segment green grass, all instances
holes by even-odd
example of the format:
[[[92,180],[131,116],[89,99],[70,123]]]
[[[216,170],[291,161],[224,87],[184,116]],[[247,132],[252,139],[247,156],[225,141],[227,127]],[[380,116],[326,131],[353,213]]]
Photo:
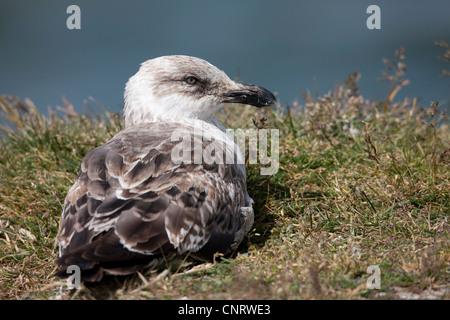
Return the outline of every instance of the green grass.
[[[385,101],[366,101],[356,87],[360,75],[355,73],[330,93],[321,97],[306,95],[304,104],[295,103],[283,109],[263,110],[240,107],[238,117],[229,107],[219,116],[228,128],[247,128],[255,126],[252,119],[266,118],[266,127],[280,129],[280,169],[275,176],[261,176],[259,165],[247,165],[249,194],[255,199],[255,227],[236,254],[213,264],[193,264],[189,262],[167,270],[124,277],[109,277],[103,284],[86,286],[62,296],[68,299],[178,299],[186,297],[193,299],[398,299],[412,295],[421,298],[433,297],[447,300],[450,296],[450,254],[449,223],[450,201],[450,131],[447,120],[434,103],[423,108],[415,99],[395,102],[396,86],[402,86],[400,71]],[[75,112],[67,100],[58,113],[52,112],[47,116],[40,114],[30,100],[22,101],[15,97],[1,96],[0,103],[3,119],[0,159],[0,299],[54,299],[59,293],[60,282],[49,276],[56,270],[53,261],[57,255],[55,238],[65,195],[76,178],[81,160],[88,151],[113,137],[123,126],[118,116],[105,111],[100,115],[82,115]],[[381,289],[368,289],[366,283],[369,275],[366,270],[371,265],[379,265],[381,274]]]

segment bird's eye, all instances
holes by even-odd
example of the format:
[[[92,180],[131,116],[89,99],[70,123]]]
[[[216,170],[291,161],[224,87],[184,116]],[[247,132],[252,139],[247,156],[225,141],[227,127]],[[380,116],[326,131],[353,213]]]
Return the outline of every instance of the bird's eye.
[[[186,83],[190,85],[194,85],[199,81],[196,77],[190,76],[186,78],[185,81]]]

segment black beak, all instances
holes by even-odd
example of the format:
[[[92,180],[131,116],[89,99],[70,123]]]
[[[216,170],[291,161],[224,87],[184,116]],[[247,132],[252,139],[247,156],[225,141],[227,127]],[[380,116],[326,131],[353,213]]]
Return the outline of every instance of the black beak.
[[[229,103],[235,103],[251,105],[257,107],[265,107],[275,105],[277,101],[276,97],[268,90],[262,87],[257,86],[253,85],[243,84],[239,83],[240,89],[226,92],[224,95],[224,102]]]

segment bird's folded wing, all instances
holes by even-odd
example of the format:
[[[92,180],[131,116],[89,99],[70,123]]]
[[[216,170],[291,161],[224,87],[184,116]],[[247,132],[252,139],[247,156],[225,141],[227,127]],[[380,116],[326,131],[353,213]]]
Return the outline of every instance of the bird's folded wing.
[[[128,259],[129,252],[150,255],[172,250],[177,253],[198,252],[205,246],[205,254],[223,251],[233,242],[234,235],[241,225],[240,208],[245,206],[246,196],[245,174],[236,168],[236,164],[174,163],[171,152],[180,141],[172,141],[171,134],[174,130],[184,130],[191,136],[193,145],[198,138],[203,147],[206,143],[199,134],[194,134],[193,127],[158,123],[153,123],[133,127],[124,130],[106,144],[89,152],[83,160],[77,181],[69,191],[65,201],[60,230],[59,239],[62,255],[92,255],[89,259],[117,259],[122,255],[124,259]],[[128,251],[102,257],[101,252],[109,249],[111,253],[122,248]]]

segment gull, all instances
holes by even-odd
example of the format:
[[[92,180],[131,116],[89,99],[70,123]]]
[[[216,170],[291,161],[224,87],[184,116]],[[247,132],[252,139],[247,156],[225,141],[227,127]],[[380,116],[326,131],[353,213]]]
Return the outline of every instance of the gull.
[[[179,55],[156,57],[143,63],[137,73],[127,81],[124,94],[125,102],[123,113],[126,127],[106,143],[88,152],[82,161],[77,179],[65,198],[58,237],[59,254],[55,262],[58,268],[54,275],[63,278],[68,277],[69,266],[79,267],[82,280],[88,282],[100,282],[104,275],[125,275],[134,273],[144,268],[154,268],[163,266],[177,257],[190,257],[202,261],[212,261],[216,253],[229,254],[235,251],[252,226],[254,219],[252,205],[253,201],[248,194],[243,156],[232,137],[213,115],[227,104],[246,104],[264,108],[276,104],[276,97],[265,88],[233,81],[225,73],[201,58]],[[210,141],[205,136],[221,142],[224,147],[215,151],[214,160],[223,159],[228,151],[234,151],[232,161],[206,161],[195,156],[196,147],[204,148]],[[180,136],[195,147],[181,160],[174,156],[180,145]],[[178,139],[173,139],[176,131]]]

